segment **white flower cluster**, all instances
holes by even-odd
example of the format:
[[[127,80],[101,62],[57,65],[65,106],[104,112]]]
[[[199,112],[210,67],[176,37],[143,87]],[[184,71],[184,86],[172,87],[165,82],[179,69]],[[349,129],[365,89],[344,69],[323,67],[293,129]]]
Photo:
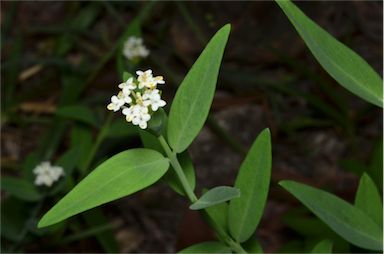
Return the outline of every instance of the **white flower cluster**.
[[[143,43],[143,39],[134,36],[130,36],[124,44],[123,50],[123,54],[126,58],[130,60],[147,57],[149,54],[149,50],[145,47]]]
[[[125,82],[118,85],[121,90],[118,94],[111,97],[111,102],[106,108],[115,112],[122,108],[122,113],[126,116],[126,120],[133,123],[131,124],[137,125],[142,129],[147,129],[147,123],[151,117],[151,113],[166,105],[165,101],[161,99],[161,94],[157,87],[158,84],[166,84],[162,76],[153,77],[152,70],[138,71],[136,73],[138,76],[136,81],[131,77]],[[130,106],[125,106],[126,103]]]
[[[63,168],[58,166],[52,166],[49,162],[45,161],[47,162],[43,162],[36,166],[33,172],[36,176],[35,181],[35,185],[45,185],[49,187],[55,182],[62,176],[65,174]]]

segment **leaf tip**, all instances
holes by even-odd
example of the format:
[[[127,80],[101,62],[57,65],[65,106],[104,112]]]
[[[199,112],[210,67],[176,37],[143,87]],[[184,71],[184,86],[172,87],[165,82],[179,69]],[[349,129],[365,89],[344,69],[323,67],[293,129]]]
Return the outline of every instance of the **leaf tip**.
[[[271,133],[269,128],[265,128],[261,133],[265,134],[270,136],[271,134]]]
[[[368,173],[364,172],[361,174],[361,178],[370,178]]]
[[[46,218],[45,214],[40,220],[37,225],[37,228],[42,228],[47,226],[50,225],[45,218]]]
[[[229,36],[229,34],[231,30],[231,25],[232,24],[228,23],[224,25],[217,33],[221,32],[226,34],[226,36]]]
[[[282,187],[286,189],[291,181],[289,180],[282,180],[281,182],[280,180],[278,184]]]
[[[194,203],[190,205],[189,208],[191,210],[198,210],[195,205],[195,203]]]
[[[52,220],[51,211],[50,209],[47,213],[45,213],[38,223],[37,226],[37,228],[42,228],[50,226],[60,221],[55,220]]]
[[[231,29],[231,25],[232,24],[228,23],[222,27],[225,28],[225,29],[230,31]]]

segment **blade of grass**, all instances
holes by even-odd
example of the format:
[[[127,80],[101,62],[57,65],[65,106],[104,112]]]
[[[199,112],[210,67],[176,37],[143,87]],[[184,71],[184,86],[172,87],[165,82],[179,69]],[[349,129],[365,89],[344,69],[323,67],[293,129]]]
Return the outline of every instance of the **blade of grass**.
[[[108,224],[104,224],[92,227],[88,229],[75,234],[74,234],[62,239],[58,244],[66,245],[66,244],[77,241],[87,238],[92,237],[96,235],[112,229],[116,228],[118,225],[107,223]]]
[[[115,55],[118,48],[119,48],[126,38],[126,31],[121,34],[122,35],[107,53],[105,53],[96,66],[93,71],[89,76],[87,80],[87,84],[91,83],[96,77],[100,71],[111,58]],[[138,23],[144,20],[149,14],[151,9],[155,6],[156,2],[155,1],[151,1],[145,4],[145,5],[135,19]],[[116,18],[118,22],[122,19],[118,14],[114,17]],[[126,30],[130,29],[129,25],[124,29]]]

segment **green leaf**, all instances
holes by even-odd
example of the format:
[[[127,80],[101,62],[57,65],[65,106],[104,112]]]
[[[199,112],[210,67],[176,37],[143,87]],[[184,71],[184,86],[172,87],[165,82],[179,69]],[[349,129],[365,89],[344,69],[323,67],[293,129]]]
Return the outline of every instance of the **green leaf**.
[[[123,72],[123,82],[125,82],[130,78],[135,78],[134,75],[128,72]]]
[[[76,126],[72,129],[71,138],[71,147],[77,147],[78,149],[78,160],[76,165],[76,167],[77,165],[84,175],[88,169],[84,167],[86,167],[86,161],[92,148],[93,142],[92,131],[88,128],[85,126]]]
[[[322,221],[319,218],[311,216],[310,212],[306,207],[302,206],[297,208],[292,209],[284,215],[283,219],[283,223],[300,235],[305,238],[306,238],[308,243],[312,244],[305,247],[312,247],[310,248],[306,248],[307,253],[313,247],[314,241],[318,241],[324,239],[332,239],[333,245],[333,251],[337,253],[344,253],[349,252],[349,248],[350,244],[340,236],[336,233]]]
[[[379,192],[374,183],[367,173],[363,173],[360,179],[359,187],[358,188],[355,199],[355,206],[365,213],[380,227],[382,227],[383,220],[382,219],[383,213],[383,209],[381,199]]]
[[[367,172],[375,182],[377,187],[379,188],[380,192],[382,192],[383,182],[383,142],[382,138],[378,138],[380,139],[375,142],[375,144],[373,148],[372,155],[370,159],[369,165],[368,172]]]
[[[60,144],[65,132],[68,128],[67,123],[65,120],[60,117],[59,117],[54,116],[52,120],[51,124],[49,128],[42,138],[39,139],[38,149],[36,149],[37,155],[40,158],[44,160],[49,160],[49,158],[53,157]]]
[[[1,220],[1,228],[0,226],[2,241],[2,245],[5,245],[5,240],[3,243],[3,239],[5,239],[16,242],[20,241],[20,236],[30,215],[29,216],[29,212],[31,208],[30,204],[23,201],[14,197],[9,197],[5,198],[2,198],[1,203],[1,214],[0,212]]]
[[[47,212],[39,222],[38,227],[44,227],[54,224],[84,211],[111,201],[134,193],[156,182],[161,176],[165,174],[169,166],[169,161],[159,153],[152,150],[139,148],[125,151],[118,154],[112,157],[100,165],[86,177],[69,193],[56,204],[52,209]]]
[[[70,20],[66,22],[69,28],[78,29],[85,29],[89,27],[96,19],[102,9],[100,3],[92,3],[87,6],[81,9],[77,15]],[[58,42],[57,49],[57,53],[61,56],[63,56],[72,48],[75,41],[75,37],[69,34],[65,33],[60,38]]]
[[[217,205],[238,197],[240,197],[240,193],[239,189],[233,187],[225,186],[218,186],[220,187],[215,187],[209,190],[200,197],[196,202],[192,204],[189,208],[193,210],[198,210]]]
[[[224,245],[219,242],[210,241],[208,242],[204,242],[193,245],[186,248],[180,251],[179,253],[231,253],[231,249],[228,247]]]
[[[62,167],[64,170],[65,174],[69,174],[71,173],[73,168],[76,166],[79,159],[79,146],[74,146],[69,149],[59,158],[57,160],[55,163],[55,165]]]
[[[367,166],[361,161],[354,159],[345,159],[340,161],[340,166],[344,169],[342,170],[347,170],[359,176],[363,174],[366,170],[367,172]]]
[[[136,136],[138,135],[137,131],[137,127],[133,125],[128,123],[124,118],[118,118],[120,119],[116,119],[113,123],[112,122],[108,129],[107,137],[111,137],[115,138],[120,137],[131,137]]]
[[[222,230],[220,231],[227,232],[228,230],[228,211],[229,207],[228,203],[224,202],[225,203],[221,203],[214,206],[208,207],[205,210],[206,212],[209,216],[214,222],[216,227],[218,227]]]
[[[35,201],[39,200],[42,196],[31,182],[26,181],[26,180],[13,177],[9,177],[5,176],[1,178],[1,189],[20,199],[27,201]]]
[[[62,87],[60,91],[59,107],[75,104],[78,100],[80,96],[84,91],[86,87],[87,81],[82,77],[77,76],[73,75],[69,75],[68,73],[63,73],[62,76]]]
[[[311,249],[311,253],[332,253],[332,249],[333,245],[332,241],[325,239],[316,244],[312,250]]]
[[[252,237],[243,244],[243,248],[249,253],[263,253],[263,251],[261,245],[260,245],[256,236],[255,234],[253,237]]]
[[[307,213],[295,213],[289,213],[284,215],[283,219],[283,223],[290,228],[290,229],[303,236],[307,236],[312,238],[316,238],[322,236],[328,235],[332,235],[332,237],[328,237],[333,240],[333,236],[339,236],[326,225],[326,224],[316,217],[309,217]],[[306,210],[305,206],[302,208]]]
[[[225,47],[230,31],[229,23],[218,31],[208,44],[184,79],[177,91],[170,109],[168,128],[168,142],[175,152],[180,153],[186,149],[198,134],[207,118],[214,94],[219,70]]]
[[[28,181],[31,182],[35,181],[34,180],[36,175],[33,173],[33,169],[41,162],[41,160],[37,154],[35,150],[34,152],[29,153],[25,159],[22,164],[22,177]]]
[[[315,57],[322,66],[338,83],[351,92],[365,100],[377,106],[383,107],[383,91],[382,80],[379,76],[366,61],[346,46],[338,41],[327,32],[310,19],[298,8],[290,0],[276,0],[277,4],[279,5],[290,20]]]
[[[147,148],[155,150],[159,152],[164,155],[165,155],[165,152],[162,147],[158,139],[152,134],[144,130],[139,129],[138,131],[140,136],[140,138],[144,147]]]
[[[303,242],[300,240],[291,240],[281,246],[280,247],[278,253],[306,253],[309,251],[305,251],[303,246]]]
[[[242,242],[246,241],[255,231],[263,213],[268,193],[271,174],[271,162],[272,158],[271,151],[271,139],[269,129],[264,129],[259,135],[254,142],[251,148],[241,166],[235,183],[235,187],[239,188],[241,193],[241,197],[230,201],[229,210],[229,230],[231,234],[237,241]]]
[[[149,120],[147,129],[145,130],[157,137],[158,137],[164,134],[164,131],[166,127],[167,123],[167,116],[165,112],[161,107],[160,109],[153,113],[150,120]]]
[[[64,178],[60,180],[57,184],[55,184],[53,188],[50,189],[49,194],[50,195],[55,195],[59,192],[63,190],[67,185],[68,187],[68,179],[71,175],[73,170],[78,163],[80,158],[81,153],[80,152],[80,146],[74,146],[65,152],[55,163],[55,165],[60,166],[62,167],[65,173]]]
[[[64,106],[57,109],[56,114],[59,116],[79,121],[88,124],[92,126],[96,126],[98,125],[97,120],[93,111],[91,111],[88,107],[81,105],[71,105],[69,106]]]
[[[291,181],[284,180],[278,183],[298,199],[306,206],[317,216],[322,220],[337,233],[349,242],[363,248],[375,250],[382,250],[382,230],[373,220],[363,213],[360,209],[356,208],[350,204],[334,195],[319,189]]]

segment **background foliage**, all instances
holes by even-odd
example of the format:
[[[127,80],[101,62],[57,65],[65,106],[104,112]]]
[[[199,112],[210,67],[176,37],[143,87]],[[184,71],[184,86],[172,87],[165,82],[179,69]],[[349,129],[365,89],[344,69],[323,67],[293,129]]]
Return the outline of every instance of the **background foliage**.
[[[244,155],[260,131],[270,126],[273,143],[272,183],[265,213],[261,219],[257,236],[265,252],[304,252],[329,249],[330,243],[325,238],[332,240],[334,252],[364,251],[350,245],[275,183],[282,179],[290,179],[326,190],[358,206],[364,207],[362,196],[367,195],[380,200],[364,183],[373,181],[382,189],[382,115],[380,109],[359,99],[341,87],[322,69],[279,7],[273,2],[225,3],[112,2],[58,2],[54,3],[2,2],[2,84],[1,88],[2,158],[2,247],[4,251],[89,251],[130,252],[175,251],[203,240],[214,249],[224,248],[211,243],[213,236],[195,212],[191,212],[181,198],[160,184],[130,198],[116,201],[49,228],[37,230],[35,226],[39,218],[81,179],[108,157],[128,148],[151,144],[151,137],[137,132],[121,119],[107,117],[105,106],[120,80],[123,70],[135,68],[125,62],[120,52],[123,41],[131,34],[142,35],[152,54],[138,66],[143,69],[150,68],[166,77],[165,97],[168,101],[209,38],[225,23],[232,23],[232,32],[220,72],[216,93],[206,126],[183,157],[187,165],[196,168],[199,190],[219,185],[232,185]],[[305,13],[341,41],[354,50],[380,73],[382,69],[382,3],[376,2],[337,3],[297,3]],[[49,160],[64,167],[68,177],[47,192],[35,189],[31,170],[42,160]],[[363,175],[355,202],[354,198],[362,172],[368,172]],[[166,173],[164,181],[173,182],[171,173]],[[363,97],[375,103],[376,99],[368,95]],[[242,181],[238,178],[236,182],[241,190]],[[179,144],[180,152],[186,147]],[[181,191],[175,182],[174,189]],[[107,122],[111,128],[103,128]]]

